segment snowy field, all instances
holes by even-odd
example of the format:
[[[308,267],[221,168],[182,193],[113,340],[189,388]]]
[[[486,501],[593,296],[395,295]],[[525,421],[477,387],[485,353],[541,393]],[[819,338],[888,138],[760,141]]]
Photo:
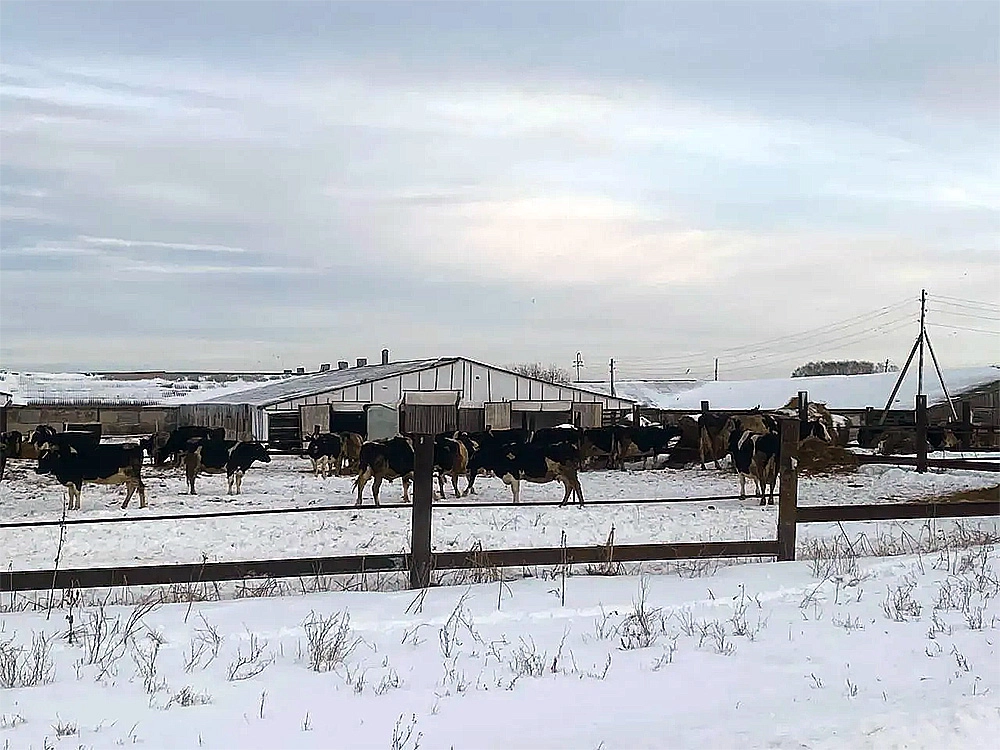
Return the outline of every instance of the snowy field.
[[[159,605],[127,626],[133,606],[85,607],[74,612],[74,642],[68,642],[66,611],[0,613],[0,678],[15,687],[0,690],[0,746],[7,748],[348,748],[407,750],[421,748],[712,748],[986,748],[1000,733],[998,555],[991,547],[972,547],[883,559],[836,556],[820,561],[732,566],[701,577],[571,577],[532,580],[392,593],[326,593],[280,598]]]
[[[753,499],[637,505],[600,505],[600,500],[734,495],[739,484],[729,471],[694,470],[596,471],[580,474],[588,504],[583,507],[532,507],[532,502],[562,500],[561,484],[523,485],[521,506],[513,508],[446,508],[451,496],[434,510],[433,545],[439,551],[468,550],[478,543],[487,548],[558,546],[564,530],[569,545],[604,544],[613,525],[617,544],[666,542],[774,539],[776,526],[776,507],[760,508]],[[61,568],[227,560],[244,560],[363,553],[399,553],[409,549],[410,509],[390,507],[402,501],[399,481],[382,486],[383,508],[372,508],[368,485],[364,509],[247,517],[68,526],[60,561]],[[227,496],[225,477],[200,476],[197,496],[188,496],[182,470],[144,467],[150,507],[139,510],[136,498],[127,511],[120,510],[123,488],[85,485],[81,511],[72,512],[71,518],[114,518],[245,509],[315,507],[352,505],[356,500],[350,477],[314,477],[308,459],[277,455],[269,465],[256,465],[247,473],[241,496]],[[799,477],[800,505],[891,502],[930,499],[961,490],[997,486],[998,475],[984,472],[932,471],[922,475],[909,468],[869,465],[850,475]],[[11,461],[0,487],[0,521],[59,520],[65,491],[49,477],[35,475],[32,461]],[[0,567],[15,570],[52,568],[58,546],[59,527],[0,529]],[[510,492],[497,478],[479,478],[473,501],[510,501]],[[800,542],[818,534],[840,533],[835,524],[799,527]],[[921,522],[880,525],[919,530]],[[873,532],[877,524],[850,524]],[[997,525],[994,519],[965,523]]]

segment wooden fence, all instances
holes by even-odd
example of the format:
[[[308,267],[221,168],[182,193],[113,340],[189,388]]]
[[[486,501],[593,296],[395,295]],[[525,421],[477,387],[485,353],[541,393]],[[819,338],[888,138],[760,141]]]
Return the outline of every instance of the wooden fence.
[[[0,572],[0,592],[77,588],[105,588],[119,586],[197,583],[215,581],[408,571],[412,588],[430,586],[432,572],[445,570],[694,559],[774,557],[781,561],[795,560],[796,525],[804,523],[988,516],[1000,515],[1000,502],[912,503],[799,507],[797,465],[799,421],[793,418],[781,419],[780,485],[776,534],[772,539],[752,541],[739,540],[685,543],[665,543],[434,552],[432,542],[432,511],[436,508],[558,505],[552,502],[515,506],[511,503],[433,503],[432,484],[433,436],[419,436],[414,440],[415,467],[412,505],[399,506],[411,510],[411,551],[407,554],[380,554],[181,564]],[[269,509],[202,514],[186,514],[108,519],[72,519],[66,524],[181,522],[213,517],[355,510],[354,505],[321,508]],[[732,499],[738,496],[696,497],[598,501],[590,505],[647,502],[685,502]],[[30,522],[0,523],[0,528],[61,525],[62,521]]]

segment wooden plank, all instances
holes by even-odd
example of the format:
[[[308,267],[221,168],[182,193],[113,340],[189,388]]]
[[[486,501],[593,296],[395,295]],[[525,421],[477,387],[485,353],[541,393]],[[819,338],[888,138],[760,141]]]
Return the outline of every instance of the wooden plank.
[[[47,570],[0,572],[0,592],[39,590],[53,588],[105,588],[136,585],[184,584],[194,582],[225,581],[266,577],[285,578],[321,575],[340,575],[410,570],[410,555],[366,555],[254,561],[225,562],[106,568]],[[432,554],[431,567],[441,570],[480,567],[485,560],[491,566],[558,565],[565,558],[568,563],[598,563],[608,560],[608,547],[599,545],[586,547],[562,547],[439,553]],[[623,562],[708,558],[776,556],[778,552],[776,540],[659,544],[613,546],[613,560]]]
[[[1000,502],[977,501],[950,503],[901,503],[866,505],[800,506],[797,510],[797,523],[900,520],[909,519],[967,517],[1000,515]]]
[[[137,585],[181,584],[204,581],[225,581],[264,577],[293,577],[323,575],[358,574],[369,572],[403,571],[408,567],[407,555],[369,555],[357,556],[302,558],[279,560],[224,562],[59,570],[17,571],[0,573],[0,592],[49,589],[54,584],[54,588],[102,588]]]
[[[495,567],[507,567],[562,564],[564,558],[569,564],[598,563],[608,561],[608,547],[601,546],[534,548],[438,553],[434,555],[435,569],[460,569],[487,565]],[[775,540],[756,541],[732,541],[693,543],[676,543],[617,545],[612,548],[613,560],[617,562],[633,562],[663,560],[736,557],[778,556],[778,546]]]

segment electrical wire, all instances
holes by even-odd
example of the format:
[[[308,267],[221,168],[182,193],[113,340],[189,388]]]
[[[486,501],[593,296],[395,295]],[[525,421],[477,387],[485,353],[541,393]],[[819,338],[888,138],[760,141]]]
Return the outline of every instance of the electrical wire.
[[[948,324],[926,323],[926,326],[951,330],[958,330],[991,334],[996,336],[1000,336],[1000,331],[960,326]]]
[[[738,356],[745,353],[775,351],[769,345],[786,343],[818,345],[821,340],[833,334],[843,333],[846,329],[863,325],[868,326],[880,318],[895,312],[903,306],[914,303],[914,299],[908,299],[856,316],[817,328],[752,343],[709,351],[697,352],[654,358],[615,358],[623,365],[664,365],[688,363],[701,357],[722,359],[727,356]],[[910,314],[907,319],[913,319]]]

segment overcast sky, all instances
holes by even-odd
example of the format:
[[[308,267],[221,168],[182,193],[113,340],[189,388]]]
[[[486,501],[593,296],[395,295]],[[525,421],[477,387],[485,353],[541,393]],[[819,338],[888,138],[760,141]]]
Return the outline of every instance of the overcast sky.
[[[919,289],[959,300],[1000,301],[1000,3],[489,3],[45,3],[4,1],[0,9],[0,209],[0,366],[10,369],[280,368],[377,355],[384,345],[398,358],[464,354],[499,364],[539,360],[567,367],[581,350],[588,377],[600,377],[615,356],[625,375],[706,375],[719,354],[721,377],[784,376],[797,364],[819,358],[904,359],[915,334]],[[997,314],[986,308],[945,302],[931,305],[932,342],[946,367],[1000,360]],[[892,306],[889,310],[811,336],[781,338]]]

